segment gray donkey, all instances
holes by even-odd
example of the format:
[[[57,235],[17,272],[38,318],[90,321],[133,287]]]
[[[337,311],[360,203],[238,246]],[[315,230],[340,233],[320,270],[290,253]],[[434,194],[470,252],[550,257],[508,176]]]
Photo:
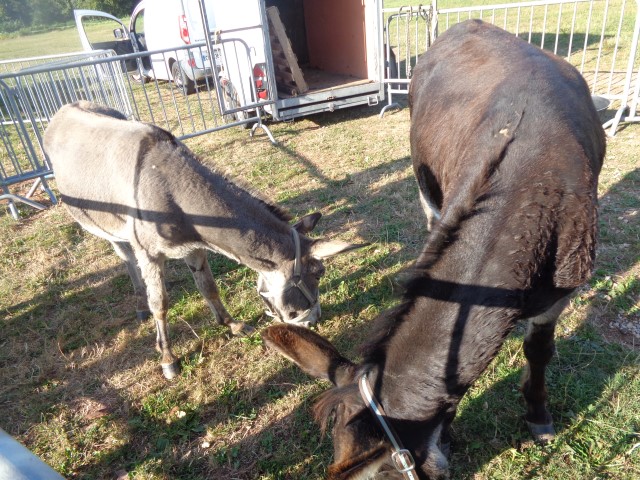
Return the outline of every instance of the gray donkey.
[[[171,350],[166,321],[168,301],[164,283],[164,263],[167,258],[183,258],[190,268],[198,288],[208,303],[217,321],[229,327],[234,334],[250,332],[252,327],[233,320],[222,304],[207,259],[207,249],[222,254],[258,272],[258,291],[270,309],[267,313],[289,323],[308,325],[319,320],[318,283],[324,272],[323,259],[361,246],[342,242],[308,238],[304,235],[314,228],[321,215],[316,213],[305,216],[292,227],[289,223],[290,217],[277,207],[269,204],[202,165],[191,151],[171,134],[153,125],[129,121],[118,111],[83,101],[62,107],[52,119],[44,135],[44,149],[52,165],[60,193],[72,216],[88,231],[111,242],[116,252],[126,263],[137,296],[137,318],[146,319],[151,313],[156,323],[157,343],[164,375],[170,380],[179,372],[178,362]]]

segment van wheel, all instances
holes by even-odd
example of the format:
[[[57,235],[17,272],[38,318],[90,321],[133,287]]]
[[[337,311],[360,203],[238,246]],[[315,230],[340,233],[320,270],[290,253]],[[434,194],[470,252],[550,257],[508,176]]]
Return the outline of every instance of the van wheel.
[[[171,74],[175,85],[186,95],[194,93],[196,89],[195,86],[195,82],[191,80],[181,68],[178,61],[175,61],[171,66]]]
[[[241,106],[238,96],[238,94],[233,84],[227,78],[222,78],[220,83],[223,95],[224,104],[227,109],[233,109]],[[225,114],[223,117],[226,123],[247,119],[247,112],[240,111],[230,114]],[[250,125],[245,124],[245,129]]]

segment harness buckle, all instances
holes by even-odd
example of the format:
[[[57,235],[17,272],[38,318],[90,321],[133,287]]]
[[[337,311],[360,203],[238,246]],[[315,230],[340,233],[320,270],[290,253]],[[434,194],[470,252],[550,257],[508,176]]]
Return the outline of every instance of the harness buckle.
[[[399,472],[403,473],[407,473],[415,469],[415,462],[410,452],[406,449],[401,449],[392,453],[391,457],[395,468]]]

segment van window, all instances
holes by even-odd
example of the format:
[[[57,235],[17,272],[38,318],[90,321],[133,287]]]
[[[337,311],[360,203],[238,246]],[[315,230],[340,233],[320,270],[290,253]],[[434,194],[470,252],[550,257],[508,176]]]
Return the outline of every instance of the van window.
[[[101,49],[110,50],[114,50],[116,54],[120,55],[132,53],[133,49],[129,40],[126,36],[124,29],[124,25],[111,19],[99,16],[91,16],[87,15],[82,17],[82,26],[89,42],[92,48],[97,50]]]

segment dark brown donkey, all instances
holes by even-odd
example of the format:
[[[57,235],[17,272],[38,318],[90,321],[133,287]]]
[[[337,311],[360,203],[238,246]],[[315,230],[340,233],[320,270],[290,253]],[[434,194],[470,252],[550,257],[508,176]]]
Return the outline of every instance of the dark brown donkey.
[[[479,21],[467,21],[446,31],[419,61],[410,85],[412,159],[425,206],[433,205],[441,212],[416,263],[401,304],[381,316],[359,366],[344,358],[330,343],[311,331],[287,325],[269,327],[263,334],[265,341],[313,375],[329,379],[336,385],[316,403],[315,414],[324,427],[333,413],[334,462],[328,470],[331,479],[366,479],[384,471],[384,478],[439,478],[447,476],[448,429],[462,396],[487,366],[519,319],[530,319],[523,349],[528,363],[521,388],[527,405],[526,419],[536,440],[547,441],[554,436],[551,414],[546,410],[545,369],[554,351],[554,325],[574,289],[588,280],[594,261],[597,215],[597,180],[605,151],[605,138],[587,86],[577,71],[562,59],[541,50],[496,27]]]
[[[118,255],[126,262],[137,298],[137,311],[140,318],[153,314],[157,330],[157,347],[162,355],[161,363],[165,377],[172,378],[178,371],[177,361],[170,348],[166,319],[168,304],[163,278],[165,258],[183,258],[192,272],[196,283],[219,323],[227,325],[235,333],[246,332],[250,327],[234,321],[222,304],[207,259],[207,249],[223,254],[259,272],[258,291],[275,315],[285,322],[307,325],[319,319],[318,282],[324,272],[323,259],[356,247],[340,241],[313,240],[302,235],[313,229],[320,217],[319,213],[309,214],[292,227],[288,222],[291,218],[278,208],[267,203],[202,165],[190,150],[169,133],[152,125],[128,121],[117,111],[87,102],[80,102],[63,107],[53,118],[44,136],[44,148],[53,166],[58,188],[71,214],[88,231],[110,241]]]

